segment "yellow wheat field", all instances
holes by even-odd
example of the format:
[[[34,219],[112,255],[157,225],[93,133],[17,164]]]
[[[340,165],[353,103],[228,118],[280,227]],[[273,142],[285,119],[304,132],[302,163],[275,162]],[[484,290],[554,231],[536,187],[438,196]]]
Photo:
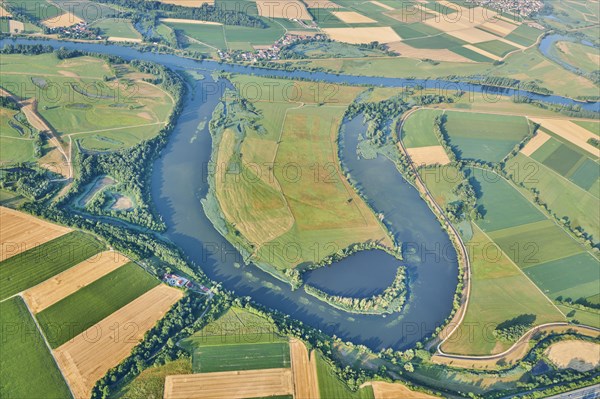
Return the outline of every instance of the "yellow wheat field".
[[[387,43],[400,41],[401,37],[390,27],[359,27],[355,28],[326,28],[322,29],[331,39],[352,44],[366,44],[375,41],[382,43]]]
[[[600,345],[596,343],[579,340],[568,340],[553,344],[545,351],[550,361],[560,368],[570,368],[582,372],[589,371],[600,366]]]
[[[335,11],[331,13],[337,18],[346,23],[350,24],[373,23],[378,22],[372,19],[357,12],[351,11]]]
[[[137,345],[144,335],[183,295],[183,291],[164,285],[159,285],[144,294],[82,333],[53,351],[54,356],[60,368],[76,399],[90,398],[91,391],[97,380],[104,376],[109,369],[116,366],[129,355],[133,347]]]
[[[308,351],[304,343],[299,340],[292,340],[290,343],[290,348],[294,386],[294,397],[298,399],[319,399],[320,395],[318,385],[318,379],[316,363],[316,353],[313,353],[309,360],[309,352]]]
[[[23,297],[33,313],[38,313],[80,289],[92,283],[103,276],[115,270],[121,266],[129,262],[129,259],[119,253],[111,251],[105,251],[79,264],[74,266],[63,272],[29,289],[23,293]]]
[[[46,222],[27,214],[4,207],[0,207],[0,261],[2,261],[34,247],[61,236],[71,231],[69,228]]]
[[[287,368],[252,370],[220,372],[167,376],[165,382],[164,399],[238,399],[264,397],[293,394],[293,385],[291,369]]]
[[[545,143],[552,137],[544,132],[539,131],[521,150],[520,152],[526,156],[530,156]]]
[[[432,146],[412,148],[408,148],[406,149],[413,163],[418,166],[427,165],[432,165],[436,164],[441,165],[445,165],[450,163],[450,159],[444,149],[440,144],[436,146]]]

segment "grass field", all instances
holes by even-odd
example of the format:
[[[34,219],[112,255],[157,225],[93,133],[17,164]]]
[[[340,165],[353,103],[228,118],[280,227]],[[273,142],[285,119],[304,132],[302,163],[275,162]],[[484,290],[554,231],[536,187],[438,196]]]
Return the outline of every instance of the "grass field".
[[[378,240],[388,243],[385,232],[371,211],[348,184],[338,167],[337,150],[337,135],[346,107],[363,89],[354,87],[328,85],[324,87],[309,83],[236,76],[232,80],[243,96],[250,98],[261,119],[261,132],[249,127],[237,132],[233,127],[225,129],[214,157],[218,165],[234,165],[241,172],[220,174],[215,177],[217,198],[227,220],[249,241],[255,245],[254,252],[259,260],[281,269],[295,266],[304,262],[315,262],[337,250],[358,242]],[[241,123],[246,123],[245,111],[237,111]],[[319,247],[319,253],[305,249]],[[273,90],[265,90],[269,84],[275,85]],[[271,169],[267,167],[272,161],[276,167]],[[300,251],[290,252],[299,247]]]
[[[479,196],[478,201],[483,218],[478,224],[484,231],[493,231],[502,229],[545,220],[546,218],[539,210],[502,178],[491,172],[486,172],[479,169],[475,169],[473,175],[474,179],[471,180]]]
[[[4,398],[37,398],[60,399],[71,397],[68,387],[61,375],[59,370],[24,302],[19,296],[0,302],[0,322],[3,327],[0,334],[0,350],[2,357],[0,364],[0,377],[2,381],[0,388],[0,396]]]
[[[317,355],[317,372],[319,383],[319,392],[321,398],[333,398],[356,399],[375,399],[372,387],[370,386],[365,387],[355,392],[351,391],[334,373],[321,355]]]
[[[597,226],[600,225],[600,212],[599,205],[600,191],[597,184],[587,187],[590,180],[580,176],[576,173],[569,179],[533,159],[522,154],[517,154],[517,156],[509,161],[506,166],[506,170],[510,172],[514,181],[524,184],[528,188],[536,188],[539,192],[540,199],[548,205],[549,209],[561,217],[568,217],[573,227],[581,227],[587,232],[595,236],[595,240],[600,239],[600,237],[596,237]],[[592,167],[590,171],[598,174],[597,168]],[[595,165],[590,159],[590,166]],[[586,163],[580,167],[587,168]],[[573,182],[572,180],[578,180],[579,184]]]
[[[118,19],[108,18],[106,19],[102,19],[91,25],[91,27],[98,28],[101,30],[101,35],[111,37],[115,37],[136,39],[140,39],[142,38],[141,34],[137,31],[135,29],[130,21],[125,19],[120,18]]]
[[[269,343],[218,345],[214,345],[200,346],[194,350],[193,359],[193,368],[194,372],[200,372],[204,373],[221,371],[254,370],[274,368],[287,368],[291,366],[289,345],[286,341]]]
[[[419,110],[410,115],[405,121],[402,127],[402,139],[406,148],[424,147],[429,146],[440,145],[438,140],[433,131],[434,121],[435,117],[441,115],[443,111],[427,109]]]
[[[600,57],[597,50],[593,47],[582,44],[565,41],[561,42],[560,41],[554,44],[560,58],[568,64],[573,66],[586,73],[591,73],[599,69]]]
[[[128,147],[144,139],[152,138],[159,132],[171,111],[173,106],[173,101],[170,95],[155,85],[142,81],[147,75],[141,74],[125,65],[118,66],[120,78],[115,78],[114,72],[104,60],[87,56],[60,60],[52,53],[33,56],[25,55],[4,55],[3,60],[3,73],[0,79],[0,86],[19,97],[29,97],[33,95],[38,101],[37,112],[61,135],[71,135],[77,139],[95,138],[96,141],[87,140],[84,145],[91,149],[100,150]],[[107,82],[103,81],[105,77],[112,78]]]
[[[591,296],[596,295],[600,292],[598,285],[599,272],[598,271],[598,260],[586,252],[581,252],[572,256],[562,258],[527,268],[525,271],[547,295],[554,299],[558,297],[569,298],[575,300]]]
[[[519,143],[528,135],[530,130],[528,122],[524,117],[464,112],[446,112],[447,119],[444,127],[449,137],[449,142],[460,159],[476,159],[489,162],[499,162]]]
[[[74,293],[42,311],[36,316],[42,329],[52,347],[56,348],[116,311],[159,284],[160,282],[134,263],[128,263]]]
[[[600,136],[600,122],[593,121],[573,120],[572,122],[595,134],[595,135]]]
[[[517,47],[511,45],[501,41],[497,40],[492,40],[494,41],[482,42],[475,45],[475,46],[483,50],[491,53],[500,57],[504,57],[509,53],[518,49]]]
[[[514,30],[510,34],[505,37],[508,40],[521,45],[528,46],[532,45],[543,32],[535,28],[531,27],[526,24],[521,24]]]
[[[165,377],[169,375],[192,374],[192,367],[190,359],[181,359],[169,362],[163,365],[151,367],[143,371],[136,377],[119,391],[116,395],[119,399],[137,399],[162,398],[164,393]]]
[[[0,299],[5,299],[15,294],[42,282],[51,277],[87,259],[100,252],[105,246],[96,239],[90,235],[78,231],[74,231],[14,256],[0,263]]]
[[[582,248],[580,244],[568,236],[566,232],[551,220],[544,220],[539,222],[525,224],[505,229],[492,231],[489,235],[508,256],[518,265],[523,268],[529,267],[582,252]]]
[[[471,294],[466,315],[461,327],[452,335],[442,348],[445,352],[466,355],[486,355],[501,352],[509,348],[512,342],[503,342],[496,340],[492,333],[493,329],[500,323],[523,314],[536,314],[535,324],[541,324],[554,321],[563,321],[564,317],[560,313],[551,303],[519,270],[508,257],[501,253],[496,245],[477,226],[473,226],[474,234],[472,239],[468,244],[472,270]]]

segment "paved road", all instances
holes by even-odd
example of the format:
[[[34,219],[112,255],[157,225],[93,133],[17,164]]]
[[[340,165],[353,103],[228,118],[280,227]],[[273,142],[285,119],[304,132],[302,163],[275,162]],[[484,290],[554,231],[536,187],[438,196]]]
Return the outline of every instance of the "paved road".
[[[583,388],[573,391],[564,393],[547,398],[548,399],[600,399],[600,385],[595,385],[589,387]]]

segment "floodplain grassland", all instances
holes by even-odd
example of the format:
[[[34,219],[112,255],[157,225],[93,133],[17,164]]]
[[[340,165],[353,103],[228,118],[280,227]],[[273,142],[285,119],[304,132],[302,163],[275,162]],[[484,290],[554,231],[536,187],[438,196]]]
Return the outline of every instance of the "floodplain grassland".
[[[140,73],[126,65],[111,66],[102,59],[86,56],[61,60],[53,53],[37,55],[3,54],[3,73],[0,79],[0,86],[17,97],[34,97],[37,101],[37,113],[61,136],[69,135],[73,138],[80,139],[84,148],[95,150],[111,150],[130,146],[155,136],[163,126],[174,105],[172,97],[156,85],[143,81],[151,75]]]
[[[0,395],[4,398],[35,398],[62,399],[71,397],[69,390],[55,362],[22,298],[17,296],[0,302],[0,322],[3,327],[0,333],[0,350],[2,357],[0,364],[0,374],[2,381],[0,388]]]
[[[600,62],[600,56],[596,48],[579,43],[564,41],[559,41],[554,44],[555,47],[559,56],[564,62],[577,68],[586,73],[591,73],[598,70]]]
[[[94,28],[99,28],[103,36],[122,38],[137,39],[141,39],[142,37],[140,33],[135,29],[130,21],[122,18],[106,18],[99,20],[90,26]]]
[[[250,100],[261,117],[262,131],[246,128],[243,133],[243,140],[231,129],[225,129],[215,156],[219,166],[237,164],[242,173],[226,173],[215,178],[217,198],[226,218],[247,240],[255,245],[254,252],[258,259],[281,269],[289,268],[305,262],[316,262],[328,255],[352,244],[369,241],[379,241],[386,245],[392,245],[386,232],[373,213],[351,187],[340,170],[337,152],[337,133],[347,106],[364,89],[355,87],[337,86],[240,76],[233,76],[232,81]],[[292,256],[286,256],[283,249],[291,247],[303,249]],[[257,97],[256,90],[247,89],[257,84],[263,89]],[[267,90],[268,85],[275,85],[275,90]]]
[[[538,189],[540,200],[547,204],[549,209],[561,217],[564,216],[568,217],[573,227],[581,227],[586,231],[593,235],[600,221],[600,212],[597,207],[600,195],[596,181],[598,180],[597,171],[593,166],[598,165],[590,160],[591,172],[596,174],[595,178],[583,180],[583,177],[574,176],[581,179],[578,184],[554,170],[530,157],[520,154],[508,161],[506,167],[511,174],[511,178],[516,182],[524,184],[528,188]],[[583,167],[582,171],[587,173],[587,166]]]
[[[0,262],[0,299],[5,299],[22,291],[34,286],[63,271],[95,255],[104,249],[104,245],[91,235],[78,231],[73,231]]]
[[[38,313],[36,317],[50,344],[54,348],[58,347],[131,302],[159,284],[158,280],[134,263],[128,263],[75,292]]]
[[[164,393],[165,379],[168,375],[180,375],[192,373],[192,366],[189,358],[180,359],[157,366],[150,367],[143,371],[129,383],[120,389],[115,396],[121,399],[137,399],[162,398]]]
[[[351,391],[344,382],[341,381],[321,355],[315,353],[316,356],[317,372],[319,384],[319,392],[321,398],[335,398],[358,399],[375,399],[372,386],[366,386],[356,391]]]
[[[19,113],[14,110],[0,107],[0,165],[5,164],[13,164],[32,161],[34,158],[34,142],[32,137],[26,136],[24,127],[15,120],[15,116]]]
[[[437,145],[441,145],[434,133],[434,121],[436,117],[442,114],[442,110],[423,109],[412,113],[404,122],[402,129],[402,139],[404,144],[407,148],[424,147]]]
[[[441,349],[447,353],[466,355],[487,355],[501,353],[512,345],[515,341],[501,341],[493,335],[494,329],[501,323],[524,314],[534,314],[536,317],[535,324],[559,321],[564,321],[564,317],[552,304],[519,269],[479,227],[473,225],[473,237],[468,243],[469,254],[471,262],[471,292],[466,314],[462,324],[444,344]]]

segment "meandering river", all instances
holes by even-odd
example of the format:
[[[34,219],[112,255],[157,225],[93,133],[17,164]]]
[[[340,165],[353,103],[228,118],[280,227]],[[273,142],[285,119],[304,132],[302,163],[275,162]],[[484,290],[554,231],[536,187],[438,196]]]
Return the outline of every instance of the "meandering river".
[[[211,150],[211,139],[207,123],[226,86],[227,82],[196,81],[186,100],[184,109],[161,157],[154,166],[152,177],[152,192],[157,210],[163,216],[168,228],[164,236],[176,244],[210,277],[240,295],[248,295],[265,306],[285,312],[292,317],[332,335],[377,349],[388,347],[402,349],[432,333],[449,315],[458,275],[456,255],[447,235],[415,189],[405,181],[392,163],[383,157],[370,160],[359,159],[355,153],[359,135],[365,128],[357,118],[346,123],[342,129],[340,157],[344,166],[359,183],[361,191],[375,210],[383,213],[397,240],[403,243],[403,254],[409,277],[409,299],[403,313],[384,316],[351,314],[340,311],[306,294],[303,290],[291,291],[290,287],[254,266],[244,266],[239,252],[217,232],[204,213],[200,200],[206,196],[208,188],[207,180]],[[199,62],[172,55],[145,53],[122,46],[55,41],[15,40],[3,39],[0,44],[42,44],[116,55],[126,59],[141,59],[157,62],[175,69],[191,69],[207,72],[224,70],[228,72],[320,80],[332,83],[367,84],[400,87],[418,84],[428,87],[444,86],[477,92],[496,91],[482,86],[460,84],[439,80],[415,80],[346,76],[321,73],[273,71],[259,68],[221,64],[210,61]],[[351,256],[332,266],[314,271],[307,278],[311,284],[324,288],[330,287],[331,293],[371,295],[382,290],[392,282],[399,261],[381,251],[369,251]],[[560,97],[530,94],[535,98],[554,103],[573,104],[573,100]],[[596,104],[582,104],[585,109],[598,110]],[[513,90],[502,90],[503,95],[515,94]]]

